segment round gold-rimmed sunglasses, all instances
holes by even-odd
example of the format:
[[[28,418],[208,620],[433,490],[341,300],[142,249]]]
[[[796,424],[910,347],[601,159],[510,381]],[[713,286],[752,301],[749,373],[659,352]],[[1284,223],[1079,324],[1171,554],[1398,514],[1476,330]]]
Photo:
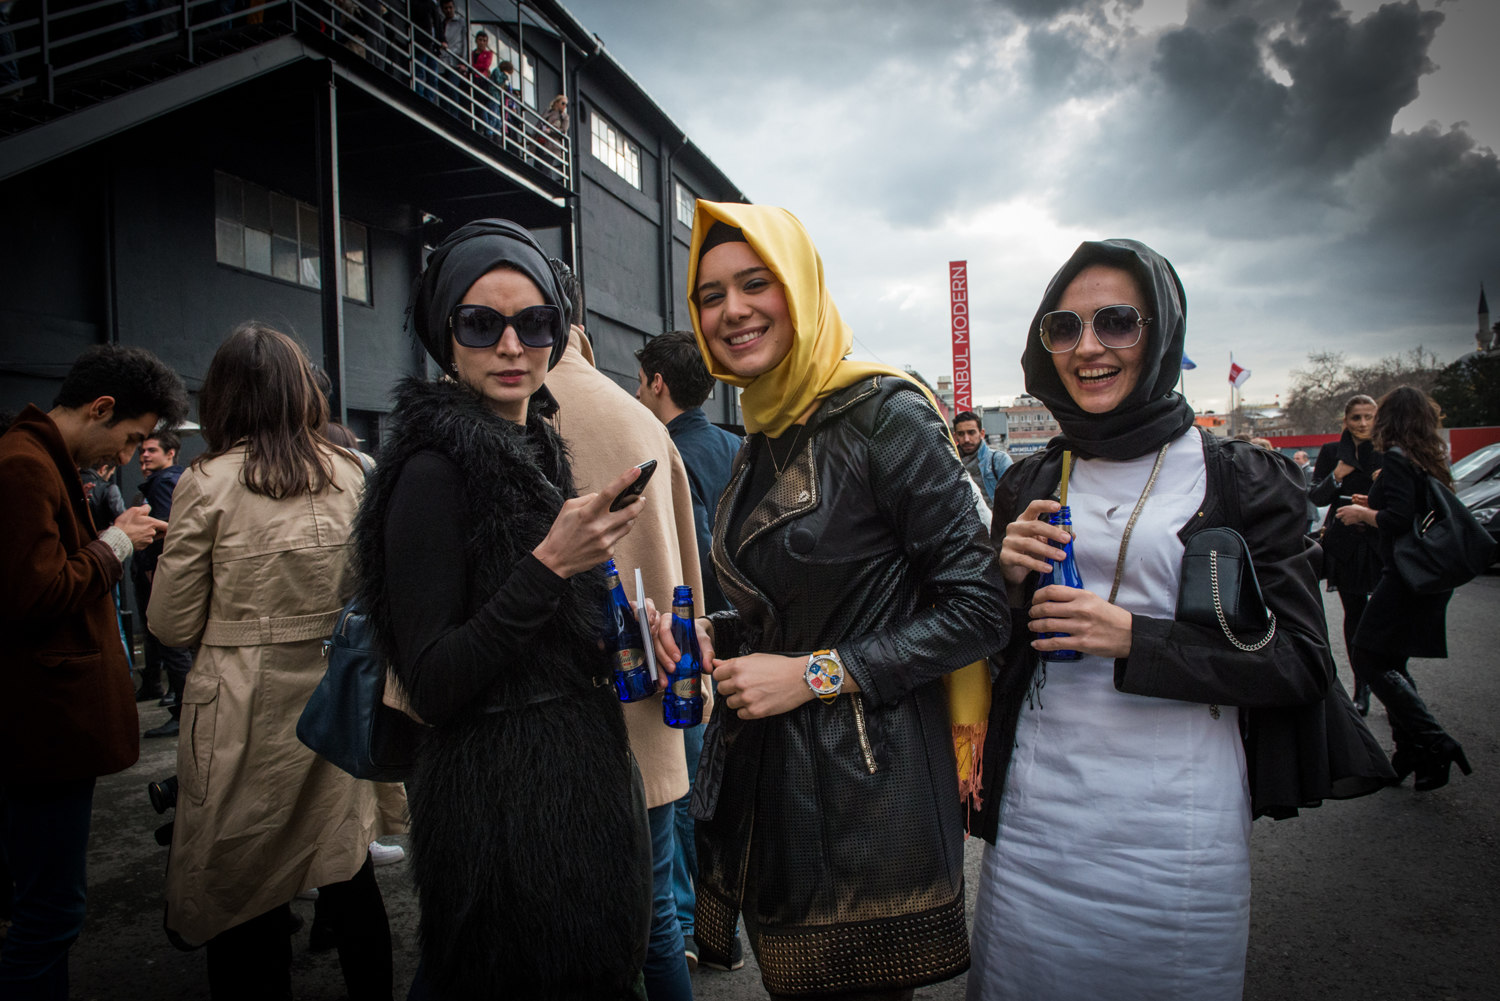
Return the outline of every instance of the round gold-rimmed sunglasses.
[[[1043,315],[1039,324],[1040,339],[1045,349],[1051,353],[1066,353],[1076,348],[1081,339],[1084,325],[1092,327],[1096,338],[1103,347],[1114,349],[1124,349],[1134,346],[1139,340],[1146,325],[1151,322],[1150,318],[1142,318],[1136,307],[1124,304],[1104,306],[1095,312],[1091,321],[1085,321],[1075,312],[1068,310],[1054,310]]]

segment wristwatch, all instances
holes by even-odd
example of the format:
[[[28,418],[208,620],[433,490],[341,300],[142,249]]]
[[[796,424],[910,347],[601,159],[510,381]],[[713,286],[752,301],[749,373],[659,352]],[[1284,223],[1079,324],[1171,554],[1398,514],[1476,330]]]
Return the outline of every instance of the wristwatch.
[[[845,677],[844,667],[836,651],[829,649],[814,652],[809,656],[804,676],[806,683],[816,697],[826,703],[832,703],[837,697],[842,688]]]

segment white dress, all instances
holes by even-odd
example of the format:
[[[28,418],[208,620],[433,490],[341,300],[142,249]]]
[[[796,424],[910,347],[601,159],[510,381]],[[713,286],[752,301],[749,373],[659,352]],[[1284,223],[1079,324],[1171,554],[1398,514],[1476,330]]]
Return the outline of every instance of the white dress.
[[[1040,665],[1022,713],[1003,797],[997,843],[985,851],[975,917],[967,997],[972,1001],[1169,1001],[1212,1001],[1241,998],[1249,922],[1249,795],[1236,709],[1125,694],[1113,687],[1113,659],[1086,656],[1078,662]],[[1134,528],[1117,604],[1135,614],[1173,618],[1183,545],[1175,533],[1199,511],[1207,478],[1200,434],[1187,433],[1170,445],[1160,476]],[[1069,489],[1077,559],[1085,587],[1106,598],[1113,580],[1120,538],[1156,458],[1155,452],[1129,461],[1087,460],[1076,463]]]

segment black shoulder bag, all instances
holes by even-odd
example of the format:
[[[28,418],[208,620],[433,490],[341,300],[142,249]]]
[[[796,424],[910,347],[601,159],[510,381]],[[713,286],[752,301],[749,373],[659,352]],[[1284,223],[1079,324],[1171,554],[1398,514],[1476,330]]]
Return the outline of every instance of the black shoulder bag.
[[[1269,644],[1275,635],[1276,619],[1265,603],[1245,539],[1237,530],[1227,527],[1213,527],[1196,531],[1186,542],[1181,565],[1178,599],[1174,616],[1176,620],[1210,628],[1218,627],[1234,647],[1245,652],[1255,652]],[[1220,501],[1231,507],[1232,521],[1239,523],[1238,498],[1229,471],[1229,456],[1223,456],[1216,464],[1210,455],[1208,459],[1219,476]],[[1263,632],[1263,636],[1249,642],[1242,641],[1236,633],[1257,635]],[[1227,447],[1215,441],[1205,444],[1208,449]]]
[[[324,641],[323,650],[327,663],[325,673],[297,721],[296,734],[306,746],[356,778],[377,781],[404,781],[411,773],[427,728],[383,701],[389,664],[377,649],[373,625],[356,598],[351,598],[341,611],[329,639]],[[363,456],[356,452],[368,476],[369,468]]]
[[[1231,527],[1214,527],[1197,531],[1187,541],[1181,565],[1180,586],[1175,614],[1176,620],[1212,628],[1217,625],[1232,645],[1245,653],[1260,650],[1273,639],[1276,627],[1275,615],[1266,607],[1245,539]],[[1242,641],[1236,633],[1258,634],[1263,632],[1263,636],[1249,643]]]
[[[1398,536],[1394,543],[1394,559],[1396,572],[1412,591],[1427,594],[1449,591],[1466,583],[1487,569],[1494,557],[1495,543],[1455,494],[1435,478],[1408,461],[1425,483],[1425,507],[1416,507],[1411,531]],[[1399,447],[1393,447],[1389,453],[1405,455]]]

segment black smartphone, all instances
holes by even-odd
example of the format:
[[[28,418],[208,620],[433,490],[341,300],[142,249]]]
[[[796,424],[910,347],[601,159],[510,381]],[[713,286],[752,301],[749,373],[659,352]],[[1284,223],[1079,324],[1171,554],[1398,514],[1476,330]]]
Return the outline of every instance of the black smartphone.
[[[618,511],[630,503],[637,497],[641,495],[658,464],[656,459],[650,459],[635,467],[641,471],[636,479],[619,493],[610,505],[609,509],[612,513]]]

